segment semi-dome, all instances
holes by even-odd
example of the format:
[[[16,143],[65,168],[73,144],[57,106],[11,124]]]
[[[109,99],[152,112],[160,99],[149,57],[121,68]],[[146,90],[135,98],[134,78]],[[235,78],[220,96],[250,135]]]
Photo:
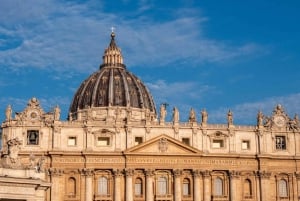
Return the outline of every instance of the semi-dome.
[[[72,116],[82,110],[90,108],[124,107],[129,108],[136,108],[146,110],[156,115],[155,105],[151,94],[141,80],[136,76],[128,71],[123,63],[123,59],[120,48],[116,45],[114,32],[112,32],[110,44],[104,53],[103,62],[100,66],[99,70],[90,75],[80,86],[75,94],[70,107],[70,113]]]

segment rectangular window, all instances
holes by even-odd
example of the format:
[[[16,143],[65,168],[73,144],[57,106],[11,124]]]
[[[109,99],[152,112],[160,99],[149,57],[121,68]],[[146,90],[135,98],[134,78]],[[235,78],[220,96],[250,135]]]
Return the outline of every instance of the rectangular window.
[[[275,146],[277,150],[286,150],[286,140],[285,136],[276,136],[275,139]]]
[[[27,145],[38,145],[39,143],[39,131],[37,130],[28,130],[27,133]]]
[[[250,149],[250,141],[248,140],[243,140],[242,143],[242,150],[246,150]]]
[[[190,145],[190,138],[182,138],[182,142],[187,145]]]
[[[97,140],[97,146],[109,146],[110,144],[110,137],[98,137]]]
[[[72,136],[73,137],[68,137],[68,146],[76,146],[77,145],[77,141],[76,137]]]
[[[135,183],[135,196],[139,197],[142,196],[142,183]]]
[[[224,146],[224,140],[218,140],[220,139],[216,140],[213,140],[213,142],[212,147],[215,148],[223,148]]]
[[[135,145],[138,145],[142,143],[143,142],[143,138],[141,137],[135,137]]]

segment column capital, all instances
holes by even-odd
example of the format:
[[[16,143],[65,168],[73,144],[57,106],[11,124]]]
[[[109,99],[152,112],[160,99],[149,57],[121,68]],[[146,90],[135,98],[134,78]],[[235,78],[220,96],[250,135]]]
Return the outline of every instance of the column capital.
[[[201,171],[201,172],[204,178],[205,177],[210,177],[210,175],[211,171],[209,170],[203,170],[205,171]]]
[[[300,172],[295,172],[294,174],[297,180],[300,180]]]
[[[193,170],[193,176],[196,177],[200,177],[202,175],[201,170],[195,169],[197,170]]]
[[[65,172],[61,169],[53,168],[49,168],[48,171],[48,175],[53,176],[60,176]]]
[[[130,169],[125,169],[125,171],[126,177],[130,177],[134,175],[134,169],[132,169],[128,168]]]
[[[173,173],[175,177],[180,177],[182,174],[182,170],[180,169],[175,169],[174,168]]]
[[[83,168],[81,171],[81,172],[83,175],[88,177],[93,176],[94,171],[92,170],[94,169]]]
[[[123,171],[119,169],[114,169],[113,172],[114,176],[117,177],[122,177],[123,175]]]
[[[154,176],[155,170],[153,169],[147,169],[146,168],[145,173],[147,177],[151,177]]]
[[[258,176],[263,179],[270,179],[271,176],[271,172],[263,171],[258,171]]]
[[[231,179],[238,178],[239,178],[240,174],[240,173],[241,172],[237,171],[231,170],[233,171],[229,171],[229,176]]]

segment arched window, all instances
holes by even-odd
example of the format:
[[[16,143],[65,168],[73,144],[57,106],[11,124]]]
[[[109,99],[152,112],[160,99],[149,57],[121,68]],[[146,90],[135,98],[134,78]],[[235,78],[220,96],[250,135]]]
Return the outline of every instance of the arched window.
[[[216,179],[215,177],[214,184],[214,195],[217,196],[222,196],[223,194],[223,180],[221,178],[217,177]]]
[[[288,197],[288,190],[287,181],[283,179],[282,178],[279,182],[278,191],[279,189],[279,197]]]
[[[108,179],[105,177],[103,176],[99,178],[98,181],[98,194],[101,195],[107,195],[108,193]]]
[[[252,188],[251,181],[248,179],[247,178],[244,182],[244,187],[243,185],[244,189],[244,196],[247,197],[251,197],[252,195]]]
[[[191,190],[190,184],[190,180],[187,178],[186,177],[183,181],[183,195],[185,196],[189,196],[191,193],[190,188]]]
[[[68,179],[68,183],[67,187],[68,191],[68,195],[72,196],[76,194],[76,182],[75,178],[71,177]]]
[[[142,196],[143,192],[143,188],[142,179],[141,178],[137,178],[135,181],[135,196]]]
[[[156,193],[159,195],[166,195],[167,193],[167,178],[163,176],[161,176],[158,178],[157,189],[158,192]]]

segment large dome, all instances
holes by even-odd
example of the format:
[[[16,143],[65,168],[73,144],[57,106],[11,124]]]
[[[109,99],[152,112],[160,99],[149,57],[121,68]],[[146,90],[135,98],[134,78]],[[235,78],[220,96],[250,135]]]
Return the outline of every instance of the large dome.
[[[114,32],[111,35],[111,41],[103,56],[103,63],[98,70],[86,79],[81,85],[75,94],[70,107],[70,114],[75,114],[81,110],[89,108],[115,107],[138,108],[143,110],[147,109],[156,115],[155,105],[152,97],[148,90],[141,80],[130,72],[126,70],[126,67],[123,63],[123,59],[120,48],[116,45]]]

